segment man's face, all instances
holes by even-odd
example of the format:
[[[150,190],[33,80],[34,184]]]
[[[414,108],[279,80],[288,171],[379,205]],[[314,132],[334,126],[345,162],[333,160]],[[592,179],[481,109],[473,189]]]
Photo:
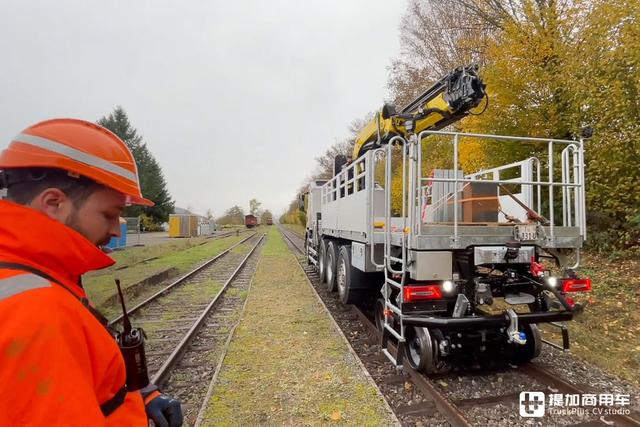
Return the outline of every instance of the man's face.
[[[126,198],[124,195],[111,189],[103,187],[93,192],[78,209],[73,205],[69,211],[67,216],[61,220],[67,225],[80,233],[97,246],[102,246],[107,244],[113,236],[120,236],[120,224],[119,219],[125,206]]]

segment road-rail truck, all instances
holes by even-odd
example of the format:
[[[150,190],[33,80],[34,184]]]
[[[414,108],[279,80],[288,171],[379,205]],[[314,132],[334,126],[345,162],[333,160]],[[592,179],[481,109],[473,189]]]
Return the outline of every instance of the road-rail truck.
[[[456,359],[501,357],[511,363],[521,363],[539,356],[543,340],[537,324],[546,323],[561,329],[564,350],[570,346],[565,323],[584,308],[573,300],[571,293],[591,290],[591,280],[577,277],[580,249],[586,237],[583,139],[572,140],[463,133],[443,129],[489,103],[485,88],[475,65],[455,69],[401,110],[386,104],[357,136],[351,159],[336,157],[332,179],[312,182],[306,195],[306,248],[308,261],[316,267],[322,282],[346,304],[369,304],[381,333],[382,353],[399,368],[405,360],[415,369],[433,373]],[[526,155],[520,160],[488,169],[471,171],[460,168],[460,146],[470,141],[482,142],[495,151],[518,145]],[[448,142],[451,167],[426,171],[423,164],[432,155],[424,142],[434,138]]]

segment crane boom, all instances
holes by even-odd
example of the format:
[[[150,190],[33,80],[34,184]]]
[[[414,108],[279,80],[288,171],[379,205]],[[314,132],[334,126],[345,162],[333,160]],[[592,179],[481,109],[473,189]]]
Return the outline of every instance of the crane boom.
[[[385,104],[372,120],[357,135],[351,158],[355,159],[370,149],[385,144],[394,136],[399,135],[405,137],[426,130],[437,130],[459,120],[469,114],[469,110],[479,105],[482,99],[486,96],[485,87],[477,72],[477,66],[458,67],[444,77],[398,112],[392,104]]]

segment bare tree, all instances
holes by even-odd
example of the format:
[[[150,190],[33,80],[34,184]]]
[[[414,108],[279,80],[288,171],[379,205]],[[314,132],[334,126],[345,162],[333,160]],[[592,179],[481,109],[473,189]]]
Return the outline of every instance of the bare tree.
[[[255,199],[251,199],[249,203],[250,205],[250,214],[256,216],[258,216],[261,204],[258,200],[254,198]]]
[[[471,15],[479,21],[494,28],[503,29],[507,21],[519,22],[523,14],[523,6],[521,1],[517,0],[452,0],[457,6],[462,7],[465,12]],[[537,2],[546,0],[536,0]]]
[[[344,155],[349,159],[351,156],[353,147],[358,134],[367,123],[374,118],[374,113],[370,111],[364,118],[353,120],[349,126],[349,136],[345,139],[341,141],[336,141],[322,156],[316,157],[317,164],[316,172],[311,179],[327,179],[333,177],[333,167],[335,155]]]
[[[486,20],[480,19],[467,3],[474,3],[473,0],[411,0],[402,19],[400,31],[401,55],[391,63],[389,85],[397,105],[403,106],[421,93],[434,82],[456,67],[471,63],[477,63],[482,65],[488,39],[493,35],[497,27]]]
[[[521,26],[531,21],[531,14],[537,15],[542,28],[555,27],[555,21],[560,17],[565,17],[570,13],[576,18],[585,17],[594,4],[594,0],[451,0],[451,2],[462,8],[466,13],[471,15],[477,21],[490,28],[503,30],[509,23]]]

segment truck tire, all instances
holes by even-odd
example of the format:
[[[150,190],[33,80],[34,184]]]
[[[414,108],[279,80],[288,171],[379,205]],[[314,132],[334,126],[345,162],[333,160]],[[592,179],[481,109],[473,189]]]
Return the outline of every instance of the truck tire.
[[[324,240],[320,240],[318,247],[318,272],[320,283],[324,283],[326,280],[326,250],[327,242]]]
[[[333,241],[328,241],[326,244],[325,261],[326,283],[326,287],[329,292],[334,292],[337,290],[336,281],[336,268],[338,253],[338,245]]]
[[[361,303],[365,295],[364,284],[364,273],[352,266],[351,261],[351,245],[345,245],[340,248],[337,264],[336,275],[336,282],[340,299],[343,304],[357,304]]]

